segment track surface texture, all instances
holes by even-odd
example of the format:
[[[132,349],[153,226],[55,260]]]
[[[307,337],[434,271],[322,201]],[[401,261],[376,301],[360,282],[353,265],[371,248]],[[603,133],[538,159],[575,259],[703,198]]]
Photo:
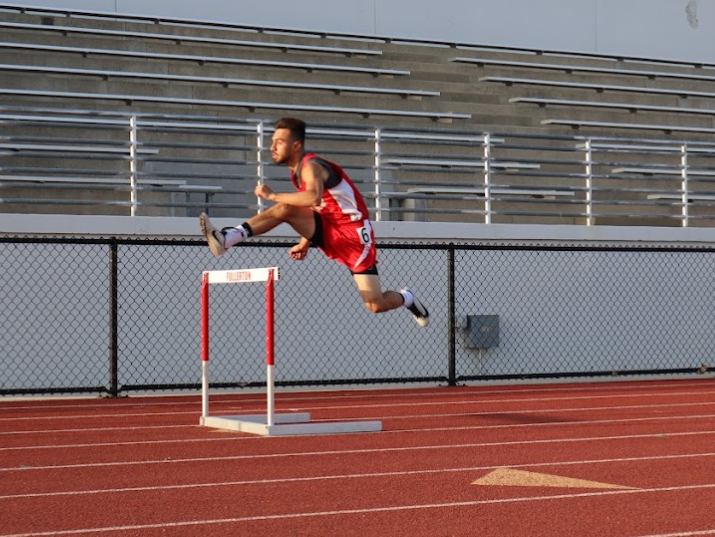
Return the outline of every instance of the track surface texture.
[[[697,380],[339,391],[277,393],[276,408],[279,412],[310,412],[313,421],[382,420],[383,432],[315,436],[261,437],[198,426],[202,403],[198,396],[89,399],[0,400],[0,536],[199,536],[395,536],[428,537],[475,535],[483,537],[675,537],[715,535],[715,380]],[[211,415],[265,413],[265,398],[259,394],[219,394],[211,397]]]

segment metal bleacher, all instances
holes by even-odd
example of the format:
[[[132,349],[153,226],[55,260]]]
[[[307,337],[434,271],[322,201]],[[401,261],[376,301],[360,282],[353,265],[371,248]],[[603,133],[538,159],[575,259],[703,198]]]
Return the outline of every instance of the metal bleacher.
[[[418,220],[470,222],[700,226],[715,225],[712,150],[715,80],[702,65],[600,55],[305,32],[196,21],[0,4],[3,61],[0,65],[0,211],[56,211],[88,214],[194,215],[205,209],[218,216],[252,214],[264,204],[252,195],[257,181],[286,182],[284,171],[273,168],[268,151],[272,120],[285,115],[298,115],[308,121],[313,148],[344,165],[364,193],[376,220]],[[643,68],[650,61],[659,68]]]
[[[607,92],[625,92],[630,93],[664,95],[679,97],[715,98],[715,92],[691,90],[684,88],[674,88],[652,87],[637,85],[618,85],[599,82],[585,82],[550,80],[538,78],[530,78],[495,76],[486,76],[478,79],[483,82],[496,83],[501,83],[509,86],[520,85],[543,86],[553,88],[563,88],[592,90],[600,93]]]
[[[524,55],[520,58],[505,58],[503,54],[488,58],[485,54],[470,56],[451,56],[448,61],[474,71],[479,84],[502,84],[508,88],[506,97],[514,106],[538,105],[535,120],[544,126],[555,128],[565,127],[600,134],[622,130],[658,136],[686,133],[695,135],[703,141],[713,132],[711,120],[705,117],[715,115],[715,71],[711,71],[715,65],[682,61],[621,57],[604,55],[559,53],[552,51],[540,51],[535,55]],[[634,114],[647,114],[648,119],[633,120]]]
[[[715,115],[715,109],[711,108],[702,108],[679,106],[650,105],[636,102],[634,103],[576,100],[544,98],[526,97],[510,98],[508,102],[524,104],[534,104],[541,107],[555,106],[574,107],[587,107],[607,109],[615,109],[624,110],[635,113],[638,112],[659,112],[681,114],[706,115]]]
[[[715,146],[700,142],[486,132],[429,128],[372,127],[313,123],[309,129],[310,149],[341,163],[361,189],[376,220],[416,220],[500,223],[714,225],[715,211],[710,196],[715,195]],[[271,163],[269,151],[272,121],[181,115],[138,114],[104,111],[0,107],[0,121],[5,127],[0,149],[0,188],[4,188],[1,206],[7,213],[20,210],[73,212],[83,214],[194,215],[203,210],[218,216],[251,215],[263,205],[252,193],[257,182],[268,181],[278,190],[290,190],[285,170]]]
[[[572,63],[554,63],[514,61],[494,59],[463,57],[455,57],[448,60],[451,62],[471,64],[479,66],[492,66],[523,69],[535,69],[541,71],[558,71],[570,74],[575,73],[581,73],[635,77],[641,77],[649,79],[659,78],[695,81],[715,82],[715,76],[702,73],[654,70],[646,70],[635,68],[619,68],[600,66],[589,66]]]
[[[158,53],[90,47],[55,46],[43,44],[34,44],[11,42],[0,42],[0,49],[23,51],[35,51],[43,53],[76,54],[86,58],[92,56],[121,57],[144,60],[193,62],[201,65],[214,64],[267,67],[286,69],[297,69],[309,72],[318,71],[324,71],[358,73],[376,76],[405,76],[411,73],[406,70],[377,68],[368,66],[354,65],[343,65],[327,63],[312,63],[264,60],[213,55],[200,55],[165,53]]]
[[[65,92],[1,88],[0,95],[8,95],[30,97],[54,101],[59,99],[112,101],[118,101],[130,105],[137,102],[186,105],[191,107],[204,106],[218,106],[232,108],[236,107],[251,110],[277,110],[301,112],[320,112],[354,114],[366,117],[377,116],[423,117],[441,121],[449,121],[455,119],[468,119],[471,115],[457,113],[433,111],[416,111],[393,109],[365,108],[359,108],[344,106],[327,106],[228,100],[183,98],[130,94],[93,93],[85,92]]]
[[[266,41],[213,38],[204,36],[195,36],[172,33],[143,32],[124,30],[113,30],[62,25],[52,25],[0,22],[0,27],[9,30],[19,30],[37,32],[57,32],[63,35],[79,34],[97,36],[107,36],[145,40],[156,40],[169,41],[176,44],[191,43],[278,50],[284,52],[292,51],[313,52],[324,54],[334,54],[350,56],[380,56],[383,51],[363,48],[349,47],[315,46],[287,42],[272,42]]]
[[[574,119],[548,119],[542,121],[542,125],[559,125],[568,126],[577,129],[584,127],[591,127],[605,129],[633,129],[641,131],[660,131],[669,134],[676,132],[711,134],[715,133],[715,128],[709,127],[702,127],[682,125],[662,124],[650,124],[630,122],[624,122],[594,121]]]
[[[403,83],[398,79],[410,79],[410,68],[384,67],[380,47],[346,42],[330,43],[302,34],[194,21],[115,15],[100,12],[39,8],[1,4],[0,23],[4,36],[0,45],[5,57],[0,73],[0,89],[8,104],[28,105],[35,100],[41,104],[67,102],[68,107],[77,107],[80,100],[104,107],[122,105],[143,107],[142,112],[162,105],[170,113],[209,107],[231,113],[241,108],[249,112],[294,110],[299,113],[362,117],[389,116],[409,121],[432,120],[445,123],[469,119],[472,114],[447,109],[438,90],[420,87],[420,83]],[[101,27],[91,27],[96,20],[102,21]]]
[[[217,84],[225,87],[234,86],[248,86],[295,89],[299,86],[295,82],[283,81],[270,81],[255,79],[176,75],[160,73],[137,72],[95,69],[75,69],[64,67],[52,67],[10,64],[0,64],[0,71],[11,71],[38,74],[48,74],[70,76],[98,77],[107,80],[111,78],[122,78],[174,82]],[[420,90],[407,88],[389,88],[369,86],[358,86],[334,84],[322,84],[302,83],[299,88],[304,89],[329,91],[336,94],[345,93],[360,93],[397,95],[412,99],[420,99],[424,97],[432,97],[441,95],[439,91]]]

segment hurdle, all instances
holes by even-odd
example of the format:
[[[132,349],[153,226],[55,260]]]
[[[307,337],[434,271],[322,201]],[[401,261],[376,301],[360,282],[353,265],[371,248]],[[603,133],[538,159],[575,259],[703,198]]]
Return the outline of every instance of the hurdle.
[[[382,421],[328,422],[311,422],[310,413],[275,413],[275,406],[274,303],[274,283],[280,280],[280,267],[269,267],[216,271],[204,271],[202,275],[201,296],[201,349],[202,371],[202,413],[199,425],[210,427],[266,436],[325,434],[334,434],[356,432],[376,432],[382,430]],[[216,284],[256,283],[254,282],[266,282],[266,384],[267,410],[266,414],[215,416],[209,416],[209,285]]]

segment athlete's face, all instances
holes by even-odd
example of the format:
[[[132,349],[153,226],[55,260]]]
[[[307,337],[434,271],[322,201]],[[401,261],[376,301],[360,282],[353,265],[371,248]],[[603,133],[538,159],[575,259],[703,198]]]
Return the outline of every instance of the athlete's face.
[[[292,164],[295,159],[300,157],[302,150],[300,142],[292,136],[290,130],[286,129],[277,129],[272,138],[271,152],[273,161],[277,164]]]

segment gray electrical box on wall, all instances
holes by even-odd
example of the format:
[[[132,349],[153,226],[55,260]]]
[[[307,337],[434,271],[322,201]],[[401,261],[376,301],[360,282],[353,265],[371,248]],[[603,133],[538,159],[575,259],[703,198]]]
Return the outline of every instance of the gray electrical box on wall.
[[[467,327],[466,344],[467,348],[482,349],[497,347],[499,344],[499,315],[467,315]]]

